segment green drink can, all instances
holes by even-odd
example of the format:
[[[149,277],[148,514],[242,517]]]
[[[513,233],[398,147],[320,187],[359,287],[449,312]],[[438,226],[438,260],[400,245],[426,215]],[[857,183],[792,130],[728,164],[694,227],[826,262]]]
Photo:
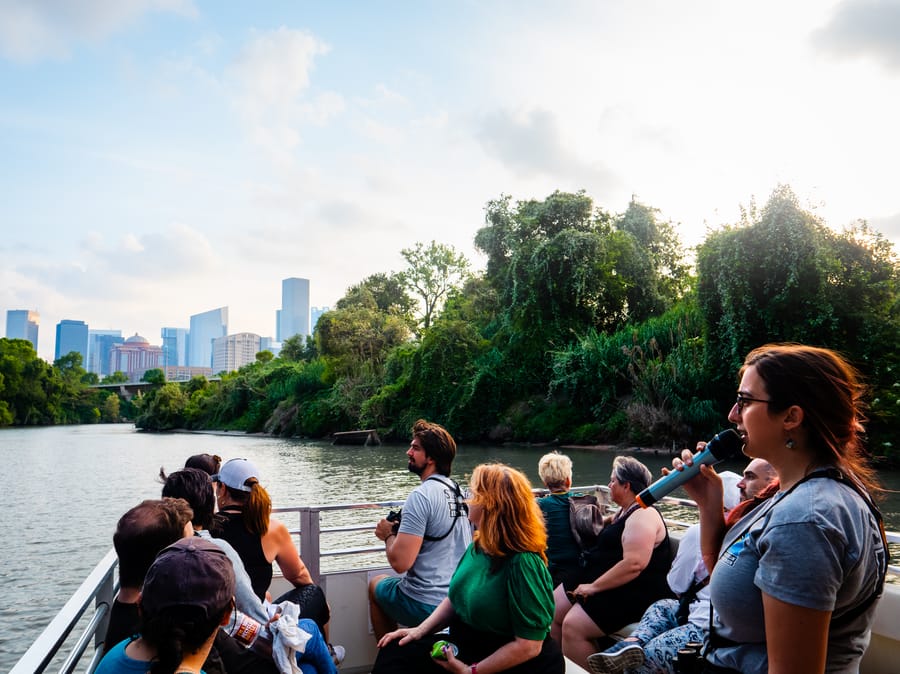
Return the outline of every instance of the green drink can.
[[[447,660],[445,650],[449,649],[453,654],[455,658],[458,654],[458,648],[456,645],[444,640],[440,640],[434,643],[431,653],[431,658],[442,660]]]

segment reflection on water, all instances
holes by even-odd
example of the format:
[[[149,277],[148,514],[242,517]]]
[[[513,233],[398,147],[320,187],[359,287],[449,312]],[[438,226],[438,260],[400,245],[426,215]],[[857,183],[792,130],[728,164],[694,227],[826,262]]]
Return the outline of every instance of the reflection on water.
[[[130,425],[0,429],[0,459],[4,468],[5,502],[0,521],[0,670],[6,672],[108,550],[118,516],[144,498],[158,498],[161,486],[157,476],[161,465],[168,471],[179,469],[188,455],[205,452],[218,454],[225,459],[243,457],[255,462],[276,505],[329,504],[402,500],[419,480],[406,469],[405,446],[370,448],[232,434],[137,434]],[[538,487],[537,461],[547,448],[462,446],[454,466],[454,477],[463,483],[476,465],[488,461],[503,461],[523,470]],[[573,459],[576,485],[608,483],[613,453],[580,449],[565,451]],[[323,548],[375,545],[378,541],[369,533],[333,534],[337,541],[323,540]],[[889,528],[900,530],[900,498],[895,494],[883,504]],[[639,457],[655,475],[670,462],[668,456],[642,452]],[[900,488],[900,474],[886,474],[885,479],[894,490]],[[385,513],[377,510],[361,514],[373,524]],[[739,473],[743,464],[737,462],[726,467]],[[344,522],[325,519],[323,526],[335,526]],[[682,517],[694,519],[689,511]]]

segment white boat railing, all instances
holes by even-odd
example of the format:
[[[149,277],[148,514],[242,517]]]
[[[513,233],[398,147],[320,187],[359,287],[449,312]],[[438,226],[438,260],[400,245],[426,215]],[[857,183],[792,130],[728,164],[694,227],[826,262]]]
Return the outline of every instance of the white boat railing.
[[[103,651],[103,642],[114,597],[118,589],[116,553],[112,548],[97,565],[81,585],[13,667],[10,674],[29,674],[50,671],[53,664],[64,658],[56,671],[67,674],[75,671],[86,652],[91,649],[91,657],[82,670],[90,674],[98,663]],[[300,535],[300,553],[313,578],[321,584],[323,574],[321,562],[323,558],[343,557],[379,553],[383,555],[379,563],[373,563],[371,567],[384,566],[383,556],[384,544],[321,549],[321,536],[373,531],[374,522],[387,510],[402,505],[402,501],[377,502],[273,508],[273,512],[280,515],[297,514],[299,527],[288,527],[293,536]],[[364,524],[321,527],[322,514],[339,511],[377,512],[376,516],[367,518]],[[661,501],[670,505],[695,507],[692,501],[667,497]],[[888,532],[888,542],[900,546],[900,532]],[[690,523],[667,518],[669,526],[681,529]],[[607,490],[605,486],[573,487],[573,491]],[[888,571],[895,577],[900,577],[900,565],[891,564]],[[75,631],[86,619],[86,623],[76,637]],[[364,565],[356,568],[369,568]]]

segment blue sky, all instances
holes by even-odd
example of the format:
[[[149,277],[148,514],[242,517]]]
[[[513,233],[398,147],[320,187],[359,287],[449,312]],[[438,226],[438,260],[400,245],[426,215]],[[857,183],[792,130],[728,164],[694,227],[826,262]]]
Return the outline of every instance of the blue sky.
[[[621,213],[633,195],[675,223],[686,245],[699,243],[708,229],[737,221],[741,204],[763,203],[777,183],[789,183],[806,205],[836,229],[863,218],[892,239],[900,237],[900,196],[895,165],[900,149],[900,0],[707,1],[401,2],[217,2],[196,0],[0,0],[0,310],[33,308],[41,313],[40,355],[52,360],[55,323],[62,319],[84,319],[93,328],[139,333],[158,344],[161,326],[187,327],[189,315],[228,304],[231,330],[272,336],[282,277],[309,277],[312,305],[330,305],[365,275],[402,269],[401,249],[434,239],[457,247],[479,268],[484,262],[471,246],[487,201],[509,193],[516,199],[544,198],[555,190],[585,190],[604,209]]]

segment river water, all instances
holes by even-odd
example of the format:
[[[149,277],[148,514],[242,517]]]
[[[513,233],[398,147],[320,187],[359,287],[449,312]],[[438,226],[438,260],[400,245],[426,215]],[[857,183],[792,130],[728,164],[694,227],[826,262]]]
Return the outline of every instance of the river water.
[[[132,425],[94,425],[0,430],[0,462],[6,497],[0,521],[0,671],[7,672],[110,548],[115,524],[123,512],[145,498],[160,497],[159,469],[177,470],[188,455],[207,452],[228,458],[243,457],[254,461],[275,505],[327,504],[402,500],[419,480],[406,469],[405,446],[362,447],[334,446],[325,442],[229,434],[149,434],[136,432]],[[453,475],[462,482],[475,466],[486,461],[503,461],[524,471],[538,487],[537,462],[547,447],[460,446]],[[564,451],[573,459],[576,485],[607,484],[614,454],[590,449],[568,449]],[[900,496],[894,492],[883,504],[889,530],[900,530]],[[645,451],[637,455],[655,474],[671,461],[667,456]],[[887,473],[881,477],[889,488],[900,491],[900,473]],[[724,466],[739,473],[744,465],[738,462]],[[381,514],[373,513],[373,525]]]

